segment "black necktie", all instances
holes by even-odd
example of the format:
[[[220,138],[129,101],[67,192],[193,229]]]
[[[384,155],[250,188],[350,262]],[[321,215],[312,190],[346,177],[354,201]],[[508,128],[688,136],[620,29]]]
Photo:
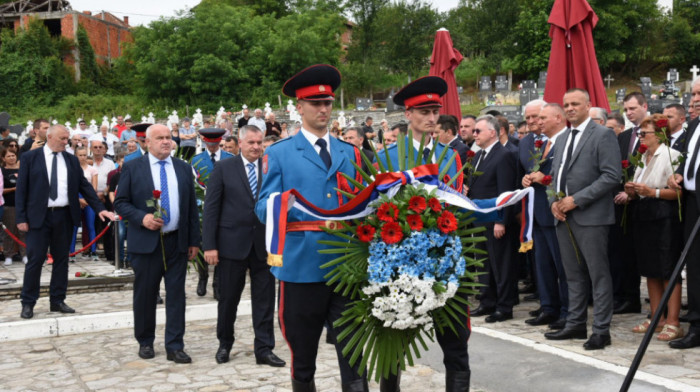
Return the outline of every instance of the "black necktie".
[[[566,152],[566,154],[561,176],[559,191],[566,193],[566,178],[568,171],[568,167],[570,163],[574,149],[575,139],[579,131],[576,129],[572,129],[571,134],[571,140]]]
[[[693,155],[689,163],[687,179],[690,180],[694,179],[695,169],[698,154],[700,151],[700,139],[695,142]],[[695,131],[700,132],[700,129]]]
[[[212,163],[215,163],[216,161],[216,153],[211,153],[211,159]]]
[[[327,169],[329,169],[331,165],[331,158],[329,153],[327,149],[327,144],[325,140],[323,139],[318,139],[315,144],[320,147],[320,151],[319,154],[325,165],[326,165]]]
[[[635,152],[638,140],[638,138],[637,133],[640,128],[635,126],[632,131],[632,134],[630,138],[630,142],[628,146],[628,157],[632,155]]]
[[[50,182],[50,200],[56,200],[58,195],[57,182],[58,181],[57,177],[57,152],[53,152],[52,166]]]
[[[430,153],[431,149],[426,147],[425,147],[423,151],[423,157],[424,163],[433,163],[429,161]]]
[[[487,154],[486,150],[482,150],[478,161],[477,162],[476,167],[475,165],[474,169],[476,172],[479,168],[482,162],[484,161]]]

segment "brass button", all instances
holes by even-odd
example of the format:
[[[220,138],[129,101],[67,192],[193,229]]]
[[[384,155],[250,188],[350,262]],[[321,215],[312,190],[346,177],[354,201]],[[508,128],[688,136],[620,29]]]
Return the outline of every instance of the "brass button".
[[[327,198],[331,198],[331,193],[328,193],[327,196]]]

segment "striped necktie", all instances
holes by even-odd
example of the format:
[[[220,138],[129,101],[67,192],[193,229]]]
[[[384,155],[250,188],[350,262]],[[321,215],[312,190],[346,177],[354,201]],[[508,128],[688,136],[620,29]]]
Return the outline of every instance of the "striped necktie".
[[[255,169],[255,165],[253,163],[249,163],[247,164],[248,170],[248,178],[251,189],[251,191],[255,200],[257,197],[257,177]]]
[[[160,195],[161,202],[161,206],[164,211],[163,217],[162,218],[165,226],[170,222],[170,217],[169,196],[167,175],[165,167],[167,161],[161,160],[157,162],[161,165],[160,171],[160,175],[161,197]]]

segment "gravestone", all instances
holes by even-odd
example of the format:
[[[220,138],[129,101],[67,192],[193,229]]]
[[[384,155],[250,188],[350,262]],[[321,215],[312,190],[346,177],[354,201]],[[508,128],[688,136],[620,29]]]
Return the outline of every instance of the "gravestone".
[[[400,111],[404,110],[403,106],[400,106],[394,103],[393,99],[395,95],[395,91],[392,89],[389,95],[387,96],[386,101],[386,110],[387,112]]]
[[[96,120],[94,119],[93,118],[90,122],[89,130],[93,133],[97,133],[98,129],[97,125],[96,124]]]
[[[372,105],[372,99],[370,98],[356,98],[356,110],[360,111],[369,110],[369,109]]]
[[[344,111],[340,111],[338,119],[339,125],[341,128],[345,128],[347,124],[347,123]]]
[[[146,116],[142,116],[141,119],[141,123],[145,123],[147,122],[147,118]]]
[[[107,126],[108,128],[110,124],[107,116],[103,116],[103,120],[100,127],[103,126]]]
[[[266,118],[272,111],[272,110],[271,106],[269,102],[266,102],[264,107],[264,111]]]
[[[480,78],[479,85],[479,91],[483,93],[490,92],[492,89],[492,82],[490,76],[483,76]]]
[[[295,105],[294,105],[292,100],[288,100],[287,106],[286,107],[286,111],[291,113],[294,109],[295,111]]]
[[[697,75],[700,70],[696,65],[692,65],[694,66],[689,70],[692,74],[692,80],[694,81],[697,77]]]
[[[673,80],[665,80],[660,91],[661,99],[677,99],[680,88],[676,87]]]
[[[625,97],[627,93],[626,88],[616,89],[616,99],[617,103],[623,103],[624,97]]]
[[[663,111],[664,106],[665,106],[663,101],[659,99],[649,99],[648,102],[648,110],[650,114],[660,113],[664,112]]]
[[[651,80],[649,77],[641,77],[640,80],[641,84],[640,85],[642,93],[647,99],[651,99],[651,87],[652,89]]]
[[[0,115],[0,126],[7,127],[9,126],[9,121],[11,116],[6,112],[1,112]],[[29,123],[33,125],[33,123],[31,122]]]
[[[545,88],[547,76],[547,71],[540,71],[539,74],[539,78],[537,84],[537,89],[541,92],[543,92]]]
[[[68,121],[64,124],[66,128],[70,131],[72,130],[72,125],[70,121]]]
[[[509,90],[508,87],[508,81],[505,75],[497,75],[496,77],[495,86],[495,90],[498,92],[506,92]]]
[[[521,107],[517,105],[492,105],[481,109],[480,113],[481,115],[486,114],[490,111],[494,110],[500,112],[503,116],[507,118],[509,122],[517,124],[518,122],[522,120],[522,116]]]
[[[147,123],[154,124],[156,122],[154,117],[154,113],[150,112],[149,111],[147,119],[146,120]]]
[[[607,87],[609,90],[610,86],[610,83],[615,80],[609,73],[605,79],[604,79],[607,83]]]
[[[692,96],[692,94],[690,93],[684,93],[682,97],[682,105],[687,109],[688,109]]]
[[[7,128],[9,128],[11,133],[17,135],[16,137],[19,138],[19,137],[23,131],[23,126],[20,124],[14,124],[16,125],[11,125]]]
[[[519,94],[520,102],[521,105],[525,105],[529,102],[535,99],[539,99],[539,94],[536,88],[535,80],[525,80],[520,83],[522,87]]]
[[[679,74],[676,68],[670,68],[668,72],[667,73],[667,80],[668,80],[675,83],[679,81]]]

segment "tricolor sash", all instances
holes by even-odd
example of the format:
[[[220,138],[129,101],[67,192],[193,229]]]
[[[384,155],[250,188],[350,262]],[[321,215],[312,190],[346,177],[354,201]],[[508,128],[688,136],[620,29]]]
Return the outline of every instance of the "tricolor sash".
[[[436,190],[436,196],[442,202],[472,211],[478,222],[492,222],[500,220],[499,211],[506,207],[515,205],[519,202],[523,202],[521,238],[521,251],[527,251],[532,245],[532,224],[534,191],[531,187],[502,193],[497,198],[472,200],[438,180],[438,164],[425,164],[406,171],[381,173],[377,174],[374,181],[347,203],[338,208],[331,210],[318,208],[307,200],[295,189],[270,194],[267,203],[266,234],[266,246],[270,259],[280,260],[283,252],[287,225],[287,216],[290,208],[294,208],[321,220],[349,220],[362,218],[371,214],[376,208],[370,204],[385,193],[391,199],[403,186],[417,186],[421,183],[428,192]]]

